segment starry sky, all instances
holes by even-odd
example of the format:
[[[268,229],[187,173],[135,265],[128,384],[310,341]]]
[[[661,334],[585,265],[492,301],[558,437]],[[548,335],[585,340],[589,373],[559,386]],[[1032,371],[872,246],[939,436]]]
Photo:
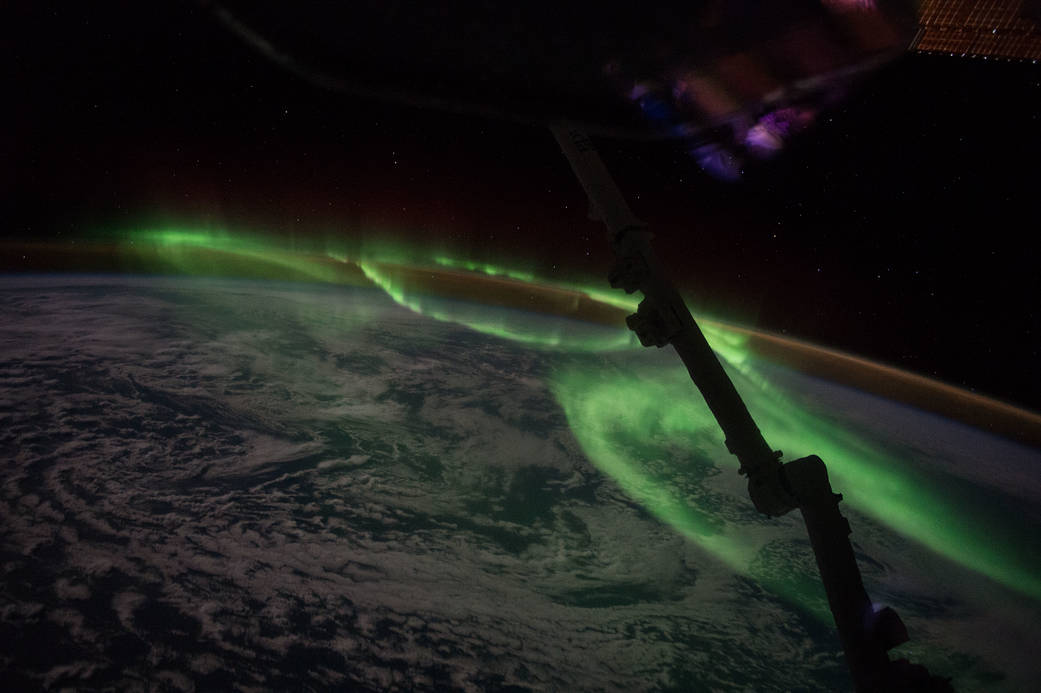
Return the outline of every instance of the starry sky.
[[[274,66],[215,22],[202,3],[107,3],[86,8],[15,2],[3,24],[5,104],[0,134],[3,234],[8,240],[69,244],[103,231],[173,225],[306,236],[334,233],[358,234],[439,248],[458,256],[529,268],[545,278],[603,282],[612,259],[601,226],[587,218],[588,204],[548,131],[530,123],[434,111],[323,91]],[[815,124],[769,161],[750,162],[740,182],[712,178],[676,141],[598,139],[599,149],[635,212],[656,233],[655,247],[696,310],[861,354],[1041,411],[1041,260],[1039,187],[1041,183],[1041,69],[1038,65],[907,54],[876,71],[820,113]],[[542,113],[553,106],[526,107],[542,90],[577,94],[559,108],[587,119],[640,124],[625,98],[610,108],[576,79],[532,69],[529,82],[509,101]],[[497,99],[502,86],[465,57],[435,66],[456,75],[445,88],[469,87],[472,100]],[[413,63],[387,48],[364,72],[372,88],[399,85]],[[38,270],[31,258],[7,254],[0,267],[17,271]],[[649,16],[638,41],[650,42],[667,18]]]

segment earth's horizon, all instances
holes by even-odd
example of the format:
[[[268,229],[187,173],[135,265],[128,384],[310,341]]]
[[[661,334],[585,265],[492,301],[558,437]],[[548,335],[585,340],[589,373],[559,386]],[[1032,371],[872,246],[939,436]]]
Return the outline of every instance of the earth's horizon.
[[[0,279],[0,439],[5,453],[0,548],[4,555],[0,666],[15,687],[144,690],[347,688],[358,690],[845,690],[850,684],[799,518],[757,516],[702,400],[668,351],[600,350],[614,338],[610,327],[445,300],[431,314],[463,310],[497,321],[510,311],[503,336],[554,331],[553,347],[496,337],[408,311],[377,289],[252,281],[56,276]],[[913,640],[895,652],[953,679],[957,691],[1020,691],[1041,679],[1041,666],[1023,648],[1041,638],[1041,590],[1034,538],[1041,527],[1040,450],[792,368],[734,344],[714,344],[769,441],[793,457],[814,452],[825,458],[849,519],[868,593],[901,613]]]

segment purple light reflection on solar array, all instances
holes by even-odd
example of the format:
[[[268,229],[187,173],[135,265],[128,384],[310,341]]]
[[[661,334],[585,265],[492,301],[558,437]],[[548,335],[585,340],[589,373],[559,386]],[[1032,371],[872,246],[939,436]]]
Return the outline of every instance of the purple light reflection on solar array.
[[[769,112],[761,117],[745,134],[744,143],[752,153],[762,157],[769,156],[780,150],[788,139],[809,127],[816,117],[816,110],[809,107],[789,106]]]

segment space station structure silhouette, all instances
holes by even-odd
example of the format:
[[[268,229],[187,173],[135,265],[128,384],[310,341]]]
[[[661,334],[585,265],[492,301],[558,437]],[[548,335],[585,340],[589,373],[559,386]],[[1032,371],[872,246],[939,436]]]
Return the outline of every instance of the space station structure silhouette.
[[[898,614],[889,606],[876,610],[865,589],[850,540],[851,526],[838,508],[843,495],[833,492],[825,463],[816,454],[782,463],[782,451],[771,449],[679,293],[655,257],[649,242],[652,236],[645,223],[635,217],[588,136],[581,128],[562,122],[549,126],[589,199],[592,215],[604,223],[617,261],[609,272],[609,284],[630,294],[639,291],[644,297],[626,323],[644,346],[673,346],[725,435],[725,447],[740,461],[739,473],[748,477],[748,493],[758,512],[774,518],[798,508],[803,518],[856,692],[861,693],[909,691],[954,691],[948,679],[930,674],[926,668],[903,659],[890,660],[888,650],[910,639]]]

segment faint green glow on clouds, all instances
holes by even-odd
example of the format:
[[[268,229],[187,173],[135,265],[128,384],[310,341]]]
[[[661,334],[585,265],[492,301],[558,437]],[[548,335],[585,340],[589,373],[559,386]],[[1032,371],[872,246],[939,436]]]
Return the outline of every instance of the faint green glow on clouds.
[[[774,521],[761,521],[747,498],[707,490],[706,480],[722,472],[736,474],[736,463],[730,470],[721,432],[683,369],[644,368],[635,374],[595,368],[563,369],[553,378],[552,386],[573,431],[591,461],[642,507],[738,574],[750,575],[772,592],[828,623],[831,615],[815,572],[758,570],[755,565],[761,542],[786,536]]]
[[[850,432],[797,405],[776,388],[756,366],[756,359],[747,347],[748,335],[723,323],[698,318],[699,323],[712,348],[729,369],[742,377],[741,391],[771,445],[784,449],[788,460],[811,454],[819,455],[827,462],[832,481],[853,507],[949,559],[1041,601],[1041,582],[1031,548],[1015,538],[1020,534],[1003,525],[1007,521],[965,492],[911,471],[912,465],[863,436]],[[582,445],[592,460],[657,516],[733,568],[747,559],[747,549],[730,544],[727,539],[708,531],[703,515],[694,513],[676,497],[676,485],[656,483],[644,462],[626,458],[622,452],[632,445],[616,445],[618,436],[647,440],[649,431],[659,431],[663,441],[682,433],[716,436],[714,457],[727,458],[722,436],[684,369],[678,367],[663,383],[652,377],[634,382],[621,377],[607,382],[595,377],[586,380],[573,372],[557,381],[555,391]],[[634,311],[640,297],[586,287],[569,286],[597,300]]]
[[[1041,578],[1034,569],[1036,547],[1018,531],[1014,519],[986,502],[976,492],[938,474],[929,475],[867,437],[848,431],[801,407],[774,388],[761,389],[753,384],[762,377],[746,357],[737,373],[747,372],[751,378],[739,378],[738,387],[770,444],[785,450],[785,460],[816,453],[826,461],[834,489],[843,493],[849,506],[953,561],[1041,601]],[[747,572],[750,548],[734,545],[714,528],[709,508],[689,508],[683,500],[685,470],[653,473],[660,459],[674,458],[677,441],[709,459],[719,459],[724,473],[736,473],[737,463],[726,453],[721,433],[681,366],[673,370],[645,370],[630,376],[603,377],[601,365],[590,364],[589,369],[574,368],[557,373],[552,386],[575,435],[591,460],[652,513],[735,570]]]
[[[878,443],[835,425],[785,396],[761,373],[747,347],[747,336],[720,323],[702,321],[702,327],[711,345],[740,380],[739,386],[768,441],[792,459],[813,453],[827,461],[833,484],[854,508],[955,562],[1041,601],[1041,587],[1032,546],[1008,525],[1008,519],[969,492],[926,476]],[[434,319],[460,324],[481,333],[540,348],[579,354],[635,348],[636,341],[628,331],[546,318],[538,320],[523,312],[441,299],[411,291],[383,266],[389,263],[438,265],[524,281],[536,281],[530,273],[427,253],[404,244],[349,241],[335,237],[304,241],[212,231],[172,229],[125,234],[120,249],[155,263],[154,271],[217,275],[226,274],[340,283],[347,265],[357,265],[367,278],[400,304]],[[688,502],[695,488],[684,475],[663,465],[677,446],[695,445],[709,458],[729,460],[716,425],[683,369],[604,376],[602,363],[590,363],[586,368],[559,372],[552,385],[575,433],[590,459],[652,513],[735,570],[746,571],[754,555],[748,543],[728,534],[710,509],[699,509]],[[590,287],[555,285],[634,311],[639,297]],[[724,474],[733,471],[724,463]]]

